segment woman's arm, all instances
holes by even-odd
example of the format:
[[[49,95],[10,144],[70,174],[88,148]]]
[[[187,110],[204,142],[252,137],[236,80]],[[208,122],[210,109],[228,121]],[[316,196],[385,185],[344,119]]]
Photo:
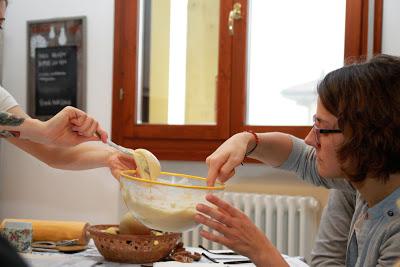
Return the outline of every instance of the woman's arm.
[[[119,152],[115,151],[103,144],[92,144],[86,143],[71,147],[65,148],[39,144],[16,138],[10,138],[9,141],[21,149],[53,168],[69,170],[82,170],[103,167],[108,167],[115,178],[119,179],[121,170],[136,169],[134,158]]]
[[[206,159],[206,163],[208,166],[208,184],[212,186],[217,178],[222,182],[226,181],[234,175],[234,169],[243,162],[246,152],[251,150],[257,144],[253,134],[248,132],[243,132],[234,135],[223,143],[219,148]],[[249,156],[271,166],[276,167],[284,163],[287,159],[292,149],[292,142],[289,135],[282,133],[273,132],[269,133],[258,133],[259,144]]]
[[[117,178],[119,177],[119,171],[125,169],[132,169],[136,167],[133,158],[115,151],[101,143],[85,143],[71,147],[61,147],[49,145],[39,144],[31,141],[18,138],[8,138],[7,140],[26,152],[43,162],[52,167],[60,169],[75,170],[91,169],[101,167],[109,167],[114,176]],[[20,107],[17,106],[9,110],[9,112],[24,118],[29,117],[22,110]]]
[[[36,119],[32,119],[26,114],[22,110],[19,106],[15,106],[4,112],[0,112],[0,135],[3,137],[17,137],[21,139],[29,140],[36,143],[56,145],[59,146],[72,146],[89,141],[95,141],[100,139],[95,134],[96,132],[100,136],[102,141],[105,143],[108,137],[106,132],[99,126],[98,122],[82,111],[73,107],[66,107],[49,120],[43,122]]]
[[[107,166],[107,159],[112,155],[113,151],[104,145],[84,143],[73,147],[59,147],[35,143],[30,141],[16,138],[7,138],[8,141],[24,151],[50,166],[54,168],[73,170],[78,170],[95,168]]]
[[[292,150],[292,143],[290,135],[284,133],[278,132],[271,132],[269,133],[261,133],[257,134],[259,139],[259,143],[255,150],[248,156],[251,158],[256,159],[270,166],[274,167],[278,167],[282,165],[288,158]]]
[[[5,138],[12,137],[20,137],[25,138],[32,135],[31,131],[33,130],[40,131],[44,130],[41,122],[34,119],[21,117],[11,113],[0,111],[0,132],[1,136]],[[21,135],[22,132],[22,137]]]

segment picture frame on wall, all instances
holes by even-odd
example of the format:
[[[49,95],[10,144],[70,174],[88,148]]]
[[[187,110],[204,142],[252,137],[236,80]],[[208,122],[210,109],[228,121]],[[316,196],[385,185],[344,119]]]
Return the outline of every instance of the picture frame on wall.
[[[56,114],[66,106],[73,106],[82,110],[86,111],[86,17],[80,17],[58,18],[52,19],[27,21],[27,30],[28,84],[28,112],[31,117],[43,120],[47,120]]]

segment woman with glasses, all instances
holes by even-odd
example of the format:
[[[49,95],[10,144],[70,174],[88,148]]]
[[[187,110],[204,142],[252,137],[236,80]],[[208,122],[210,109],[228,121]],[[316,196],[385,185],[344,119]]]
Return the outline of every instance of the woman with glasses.
[[[346,266],[392,266],[400,255],[400,211],[398,206],[400,201],[400,58],[381,54],[364,63],[352,64],[331,72],[321,81],[317,88],[318,96],[317,108],[312,129],[304,140],[282,133],[253,133],[245,132],[234,135],[205,160],[209,168],[208,182],[211,186],[217,178],[223,183],[234,175],[235,168],[248,156],[271,166],[295,172],[300,178],[317,186],[337,189],[355,196],[355,209],[350,225],[345,260]],[[196,208],[201,214],[196,215],[196,220],[218,232],[202,231],[201,235],[205,238],[222,244],[243,255],[247,256],[258,266],[286,266],[285,262],[277,250],[263,233],[241,212],[215,196],[208,195],[207,200],[218,208],[200,204]]]

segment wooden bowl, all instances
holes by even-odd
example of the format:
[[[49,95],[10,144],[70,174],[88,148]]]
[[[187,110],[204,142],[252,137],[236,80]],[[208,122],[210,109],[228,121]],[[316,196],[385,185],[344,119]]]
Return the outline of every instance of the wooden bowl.
[[[100,231],[112,227],[118,227],[118,225],[93,225],[88,228],[89,233],[101,255],[108,261],[140,264],[141,263],[149,263],[156,262],[168,256],[175,247],[177,243],[181,238],[181,233],[165,233],[162,235],[157,236],[152,234],[150,235],[132,235],[120,234],[116,235],[107,233]]]

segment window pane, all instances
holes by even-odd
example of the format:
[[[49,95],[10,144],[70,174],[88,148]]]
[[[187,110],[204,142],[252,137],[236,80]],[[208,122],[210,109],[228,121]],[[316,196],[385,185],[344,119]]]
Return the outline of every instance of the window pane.
[[[213,0],[141,0],[139,36],[138,83],[137,123],[164,124],[178,125],[187,124],[199,124],[216,125],[216,80],[218,69],[219,7],[219,1]]]
[[[246,121],[247,125],[268,125],[272,126],[289,125],[299,126],[312,124],[312,116],[315,112],[316,100],[316,85],[319,80],[330,71],[343,66],[344,50],[346,0],[279,0],[250,0],[249,5],[247,59],[247,108]]]

